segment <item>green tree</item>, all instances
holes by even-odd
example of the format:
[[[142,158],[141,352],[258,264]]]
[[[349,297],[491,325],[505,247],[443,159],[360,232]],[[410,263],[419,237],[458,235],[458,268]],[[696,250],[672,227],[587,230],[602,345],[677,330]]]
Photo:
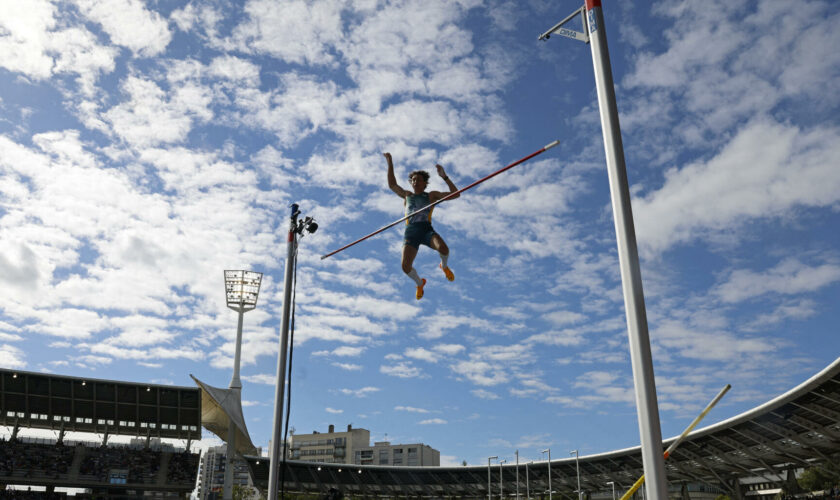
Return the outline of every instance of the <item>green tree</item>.
[[[797,480],[800,487],[805,491],[816,491],[831,488],[840,478],[840,470],[835,466],[828,464],[824,468],[818,467],[812,467],[804,470]]]

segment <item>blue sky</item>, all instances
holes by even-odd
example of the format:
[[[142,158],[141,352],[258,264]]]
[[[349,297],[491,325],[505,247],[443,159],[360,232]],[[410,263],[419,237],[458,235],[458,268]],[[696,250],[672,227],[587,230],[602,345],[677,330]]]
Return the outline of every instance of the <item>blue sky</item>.
[[[0,242],[0,367],[100,378],[191,385],[190,374],[219,387],[230,383],[237,314],[224,307],[223,269],[250,269],[266,273],[258,307],[245,316],[242,374],[246,421],[256,444],[267,447],[271,429],[289,203],[296,202],[321,228],[300,242],[291,424],[298,432],[325,431],[329,424],[368,428],[376,441],[423,442],[440,450],[443,464],[481,464],[489,455],[534,460],[549,446],[557,458],[576,448],[582,455],[638,445],[639,438],[603,146],[588,45],[560,37],[538,43],[537,36],[581,5],[574,1],[293,1],[79,0],[67,2],[1,0],[0,5]],[[840,6],[836,2],[767,0],[760,2],[693,1],[646,4],[607,1],[604,9],[631,189],[664,437],[678,434],[726,382],[734,387],[706,423],[733,416],[791,388],[838,357],[840,270],[840,51]],[[414,285],[400,270],[401,231],[398,227],[324,261],[320,256],[401,217],[401,200],[387,189],[384,151],[392,152],[401,184],[410,169],[431,170],[431,189],[445,188],[433,169],[440,162],[460,188],[543,146],[556,138],[561,145],[435,209],[435,227],[450,246],[454,283],[445,281],[432,250],[422,248],[415,267],[428,282],[424,299],[414,300]]]

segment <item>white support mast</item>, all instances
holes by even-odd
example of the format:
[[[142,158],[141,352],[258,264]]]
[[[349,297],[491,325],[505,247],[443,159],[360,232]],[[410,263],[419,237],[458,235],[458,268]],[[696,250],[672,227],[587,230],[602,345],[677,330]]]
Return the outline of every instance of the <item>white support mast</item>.
[[[633,374],[647,498],[658,500],[667,500],[668,494],[662,447],[662,440],[649,336],[637,245],[631,207],[631,203],[612,73],[607,44],[601,0],[586,0],[584,6],[540,36],[541,41],[547,39],[552,33],[589,43],[591,48],[600,113],[616,234]],[[583,34],[562,26],[578,14],[582,16]]]

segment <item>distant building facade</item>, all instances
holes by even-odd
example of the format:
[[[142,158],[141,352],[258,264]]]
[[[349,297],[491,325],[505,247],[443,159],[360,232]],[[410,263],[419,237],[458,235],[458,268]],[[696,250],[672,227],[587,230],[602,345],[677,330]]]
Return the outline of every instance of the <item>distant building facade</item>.
[[[355,429],[349,424],[346,431],[336,432],[334,426],[330,425],[326,434],[315,431],[311,434],[294,434],[290,440],[290,459],[295,460],[326,463],[340,463],[364,465],[427,466],[440,466],[440,452],[422,443],[392,445],[386,441],[370,444],[370,431],[366,429]]]
[[[381,465],[404,466],[440,466],[440,455],[439,451],[427,445],[421,443],[411,444],[400,444],[392,445],[389,441],[375,442],[373,447],[366,447],[355,450],[353,463],[359,465]]]
[[[225,477],[227,444],[207,449],[202,456],[199,468],[198,498],[202,500],[213,500],[222,499]],[[253,487],[247,463],[238,459],[234,460],[233,482],[234,486]]]
[[[327,463],[352,463],[352,458],[356,449],[369,446],[370,434],[369,430],[359,428],[354,430],[349,424],[346,431],[335,432],[334,426],[330,425],[327,433],[322,433],[315,431],[311,434],[294,434],[290,440],[290,458],[294,460]]]

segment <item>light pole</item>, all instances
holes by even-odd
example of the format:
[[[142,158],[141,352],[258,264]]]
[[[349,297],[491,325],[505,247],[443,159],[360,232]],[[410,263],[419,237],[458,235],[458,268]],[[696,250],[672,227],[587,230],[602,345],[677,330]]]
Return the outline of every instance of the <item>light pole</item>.
[[[488,457],[488,500],[492,500],[491,491],[491,460],[498,459],[498,456],[490,456],[492,457]]]
[[[548,484],[549,496],[549,500],[552,500],[551,474],[551,467],[550,448],[543,450],[542,453],[547,453],[548,455]]]
[[[518,450],[515,451],[516,461],[516,500],[519,500],[519,478],[518,474],[519,460]]]
[[[613,481],[612,481],[605,483],[612,486],[612,499],[615,500],[615,482]]]
[[[285,390],[286,386],[286,370],[288,355],[289,327],[290,323],[293,282],[296,266],[298,240],[305,235],[304,230],[313,235],[319,226],[312,217],[306,217],[302,220],[297,220],[300,214],[299,205],[292,203],[291,207],[289,231],[287,238],[287,258],[284,277],[284,295],[281,322],[281,333],[279,345],[272,434],[272,447],[270,455],[270,465],[267,498],[273,500],[278,498],[278,486],[284,482],[285,477],[279,477],[281,472],[285,472],[285,468],[281,471],[279,464],[284,462],[286,450],[282,427]]]
[[[500,470],[500,500],[503,500],[503,477],[502,464],[506,463],[506,460],[502,460],[499,462]]]
[[[530,500],[529,476],[529,464],[533,463],[532,461],[530,462],[526,462],[525,466],[526,468],[526,494],[527,500]]]
[[[241,392],[242,386],[240,378],[240,369],[242,334],[244,313],[255,309],[257,302],[261,283],[262,273],[242,270],[224,270],[226,301],[227,307],[238,312],[238,320],[233,373],[229,388],[238,392],[241,400]],[[236,426],[231,422],[228,427],[228,434],[226,456],[226,462],[223,492],[223,500],[232,500],[234,460],[236,452]]]
[[[579,454],[578,450],[574,450],[570,452],[570,455],[574,455],[576,459],[577,482],[578,499],[581,500],[582,497],[580,483],[579,458]]]

